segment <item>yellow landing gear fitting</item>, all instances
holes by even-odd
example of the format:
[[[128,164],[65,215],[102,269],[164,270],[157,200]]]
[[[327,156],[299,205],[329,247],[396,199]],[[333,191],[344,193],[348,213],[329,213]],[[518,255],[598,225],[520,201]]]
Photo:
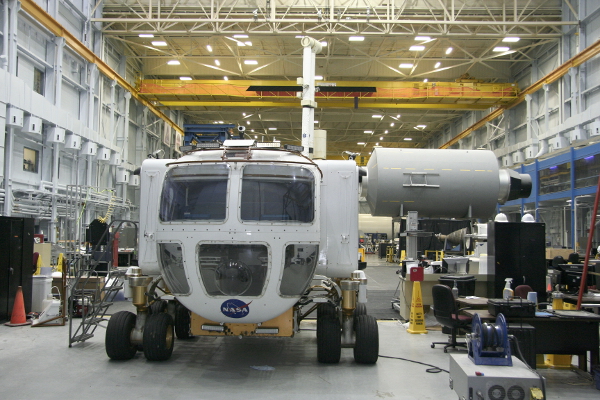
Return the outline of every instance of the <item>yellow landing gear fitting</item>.
[[[133,303],[137,310],[137,315],[128,311],[119,311],[112,316],[108,323],[105,341],[105,346],[108,357],[114,360],[127,360],[133,358],[138,350],[143,351],[147,361],[164,361],[170,358],[173,350],[175,336],[180,339],[190,338],[190,313],[185,307],[175,300],[166,301],[157,297],[155,292],[162,278],[156,278],[153,282],[151,277],[142,275],[140,267],[132,267],[127,275],[129,285],[132,291]]]
[[[335,295],[327,297],[328,301],[319,304],[317,310],[317,354],[319,363],[339,363],[341,355],[341,348],[353,348],[355,361],[364,364],[373,364],[377,362],[379,350],[378,328],[376,318],[367,314],[366,301],[366,279],[361,271],[355,271],[352,275],[352,280],[341,280],[339,284],[332,281],[327,282],[336,289],[329,291]],[[341,293],[341,299],[337,294]]]

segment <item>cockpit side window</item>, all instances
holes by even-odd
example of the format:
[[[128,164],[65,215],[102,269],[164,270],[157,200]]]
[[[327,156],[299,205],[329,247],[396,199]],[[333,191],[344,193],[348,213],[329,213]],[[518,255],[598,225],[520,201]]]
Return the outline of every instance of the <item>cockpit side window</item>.
[[[228,180],[229,176],[229,166],[225,164],[186,165],[174,167],[167,172],[162,190],[160,212],[160,220],[164,222],[176,221],[193,220],[222,221],[226,219]]]
[[[279,221],[305,223],[312,222],[314,218],[314,198],[315,178],[311,171],[304,167],[273,165],[248,165],[244,167],[243,173],[240,216],[242,221]]]

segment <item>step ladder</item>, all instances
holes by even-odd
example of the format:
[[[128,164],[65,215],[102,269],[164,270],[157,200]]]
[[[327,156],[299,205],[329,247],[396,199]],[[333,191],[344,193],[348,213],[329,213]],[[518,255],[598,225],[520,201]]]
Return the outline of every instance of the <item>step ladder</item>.
[[[108,309],[112,305],[117,294],[123,288],[126,269],[115,268],[110,270],[106,276],[98,275],[97,270],[89,269],[82,269],[73,282],[69,304],[70,325],[69,332],[69,348],[73,343],[82,342],[93,337],[94,333],[98,326],[105,327],[101,323],[109,320],[106,318]],[[80,322],[78,326],[74,327],[76,325],[75,318],[80,316]]]

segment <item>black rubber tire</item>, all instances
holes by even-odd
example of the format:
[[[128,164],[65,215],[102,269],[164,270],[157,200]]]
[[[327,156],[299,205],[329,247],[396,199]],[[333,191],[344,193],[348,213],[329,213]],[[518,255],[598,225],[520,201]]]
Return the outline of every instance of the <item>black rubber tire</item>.
[[[357,363],[366,364],[374,364],[378,361],[379,345],[379,341],[377,320],[372,315],[360,315],[355,321],[355,335],[354,358]]]
[[[143,340],[143,347],[145,356],[148,361],[164,361],[169,359],[173,351],[174,343],[174,330],[172,317],[167,313],[160,313],[149,316],[144,329]]]
[[[105,347],[108,357],[113,360],[128,360],[133,358],[137,351],[137,346],[131,343],[130,339],[131,333],[135,326],[137,316],[129,311],[119,311],[112,316],[108,322],[105,338]]]
[[[191,330],[191,318],[190,311],[186,307],[181,304],[176,304],[175,327],[175,334],[178,339],[188,339],[192,337]]]
[[[150,313],[148,314],[156,314],[164,312],[167,308],[167,306],[168,302],[164,300],[156,300],[155,302],[150,305],[149,309]]]
[[[356,331],[356,326],[358,318],[361,315],[367,315],[367,307],[365,303],[357,303],[353,314],[354,322],[354,328]]]
[[[341,356],[341,326],[338,317],[324,316],[317,319],[317,350],[318,360],[320,363],[333,364],[338,363]]]
[[[317,319],[321,317],[337,317],[337,311],[335,307],[335,306],[328,302],[326,303],[320,303],[317,308]]]

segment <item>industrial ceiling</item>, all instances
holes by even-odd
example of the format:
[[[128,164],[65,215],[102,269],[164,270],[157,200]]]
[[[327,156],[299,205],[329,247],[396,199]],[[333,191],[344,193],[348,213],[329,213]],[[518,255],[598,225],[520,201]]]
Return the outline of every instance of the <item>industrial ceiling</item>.
[[[139,91],[158,107],[183,111],[187,123],[233,123],[247,126],[247,133],[263,140],[279,140],[286,143],[299,143],[301,135],[301,107],[294,88],[297,78],[302,76],[302,36],[309,36],[322,42],[323,48],[316,58],[316,74],[324,78],[316,83],[324,89],[317,94],[318,107],[315,112],[315,128],[327,130],[328,158],[338,158],[344,150],[367,155],[374,145],[390,147],[426,147],[429,140],[464,113],[473,110],[489,110],[513,100],[521,89],[514,83],[514,76],[557,45],[564,32],[575,28],[577,21],[563,21],[563,11],[572,6],[568,0],[458,0],[326,1],[268,0],[264,1],[164,0],[104,0],[103,17],[91,20],[102,23],[104,36],[123,48],[126,55],[141,71]]]

